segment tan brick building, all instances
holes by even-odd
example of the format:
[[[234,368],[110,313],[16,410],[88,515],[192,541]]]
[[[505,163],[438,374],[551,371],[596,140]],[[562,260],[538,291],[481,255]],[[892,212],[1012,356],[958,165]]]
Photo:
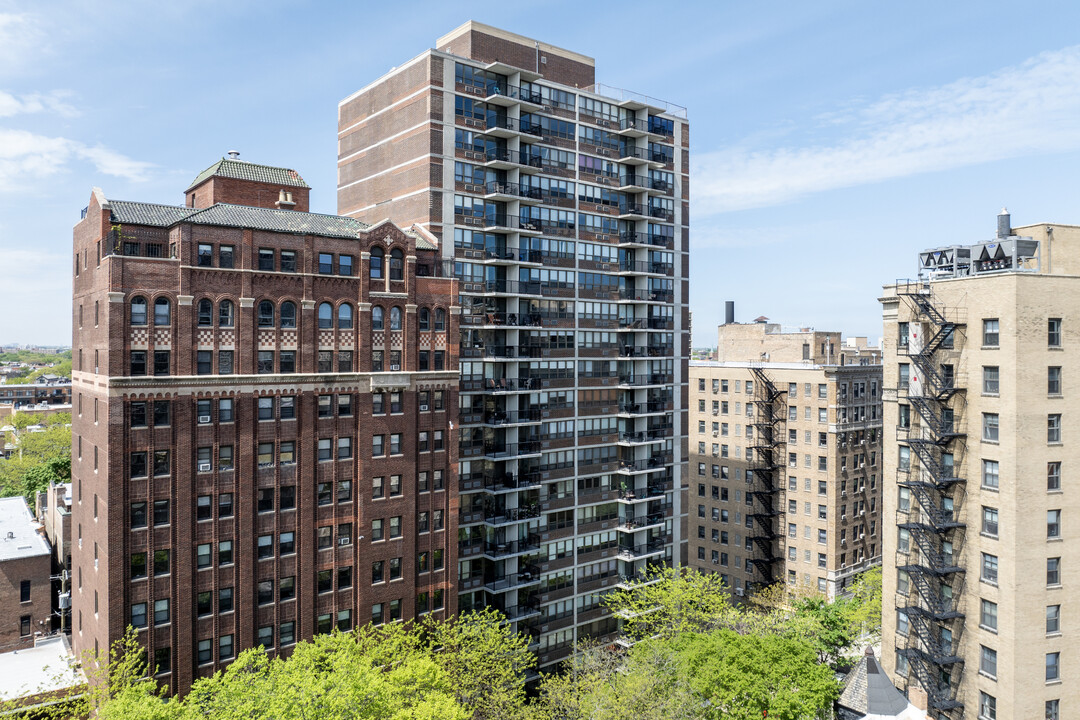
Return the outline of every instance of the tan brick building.
[[[748,324],[728,323],[719,327],[718,361],[695,361],[690,364],[690,487],[688,517],[691,565],[703,571],[721,573],[737,597],[752,588],[782,580],[793,586],[819,590],[831,597],[843,592],[858,573],[881,562],[881,352],[867,346],[864,339],[842,345],[839,333],[799,329],[788,331],[763,320]]]
[[[917,684],[927,689],[934,718],[1073,718],[1080,714],[1080,694],[1074,684],[1080,657],[1066,638],[1080,623],[1080,602],[1068,598],[1080,582],[1077,523],[1080,506],[1068,479],[1080,461],[1069,381],[1080,369],[1071,365],[1072,353],[1080,351],[1077,310],[1080,293],[1080,227],[1043,224],[1013,228],[1005,211],[998,218],[998,235],[985,242],[940,248],[919,254],[919,279],[886,287],[882,298],[885,327],[885,422],[897,432],[888,434],[884,450],[886,481],[885,514],[892,526],[885,535],[883,664],[901,685]]]
[[[315,633],[456,610],[458,322],[457,287],[438,256],[438,243],[425,230],[305,212],[308,188],[297,172],[228,158],[209,167],[188,190],[186,207],[109,200],[96,188],[74,232],[72,527],[72,620],[74,650],[103,650],[130,625],[135,626],[162,678],[178,693],[224,666],[243,649],[261,645],[276,655]]]
[[[601,605],[601,596],[619,584],[632,581],[648,564],[679,564],[686,550],[680,527],[686,424],[685,406],[689,341],[688,289],[689,237],[689,128],[684,107],[597,84],[595,61],[586,55],[471,21],[438,39],[435,47],[400,65],[339,103],[339,213],[367,221],[388,216],[403,224],[417,223],[441,239],[440,254],[453,264],[462,289],[461,607],[499,607],[535,639],[541,667],[553,667],[568,655],[576,638],[616,636],[618,626]]]

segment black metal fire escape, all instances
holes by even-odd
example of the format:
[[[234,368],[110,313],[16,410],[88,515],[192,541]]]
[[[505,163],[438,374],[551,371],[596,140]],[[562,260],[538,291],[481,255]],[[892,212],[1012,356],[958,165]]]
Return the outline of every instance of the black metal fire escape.
[[[752,512],[748,514],[753,523],[752,539],[755,546],[752,561],[762,576],[761,585],[768,585],[784,579],[777,574],[783,564],[782,531],[781,517],[783,513],[784,428],[787,412],[785,392],[778,389],[764,370],[759,367],[750,367],[755,382],[753,406],[754,443],[750,448],[752,455],[750,460],[753,479],[749,493],[753,499]]]
[[[963,324],[950,319],[934,299],[926,283],[898,287],[898,293],[909,301],[913,309],[912,324],[916,329],[909,341],[908,353],[912,377],[906,398],[914,410],[906,427],[898,427],[898,439],[909,446],[913,462],[898,472],[898,486],[909,489],[912,500],[909,511],[898,509],[898,527],[908,532],[909,546],[899,549],[898,569],[906,572],[911,584],[908,594],[897,598],[897,608],[906,615],[909,624],[906,647],[898,647],[899,654],[907,658],[910,669],[928,695],[930,713],[955,720],[963,717],[964,705],[956,698],[965,660],[956,651],[963,631],[964,615],[956,609],[963,586],[964,569],[955,562],[962,549],[965,525],[956,519],[956,508],[963,499],[964,479],[957,477],[952,464],[944,461],[965,436],[955,429],[955,398],[963,389],[956,386],[950,365],[942,363],[943,355],[952,348],[956,332]],[[897,645],[905,641],[898,633]]]

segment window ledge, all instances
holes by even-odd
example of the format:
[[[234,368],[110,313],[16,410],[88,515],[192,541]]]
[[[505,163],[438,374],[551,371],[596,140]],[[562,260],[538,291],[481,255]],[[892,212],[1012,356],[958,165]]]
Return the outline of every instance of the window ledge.
[[[990,440],[988,439],[984,438],[980,441],[984,444],[996,445],[1000,445],[998,440]]]
[[[992,675],[982,670],[979,670],[978,674],[982,677],[989,679],[995,682],[997,681],[996,675]]]
[[[1063,442],[1059,440],[1060,441],[1047,441],[1047,445],[1050,446],[1062,446]]]
[[[990,539],[997,540],[999,539],[999,535],[987,533],[988,532],[980,532],[980,536],[986,538]]]
[[[983,630],[991,633],[997,635],[999,631],[995,628],[991,628],[980,623],[979,628]]]
[[[1063,542],[1063,537],[1057,536],[1059,537],[1048,537],[1047,540],[1048,543],[1054,543]]]
[[[980,583],[988,585],[995,588],[999,587],[997,582],[988,580],[984,578],[980,578]]]
[[[993,487],[984,485],[980,485],[980,489],[988,492],[999,493],[1000,490],[999,487]]]

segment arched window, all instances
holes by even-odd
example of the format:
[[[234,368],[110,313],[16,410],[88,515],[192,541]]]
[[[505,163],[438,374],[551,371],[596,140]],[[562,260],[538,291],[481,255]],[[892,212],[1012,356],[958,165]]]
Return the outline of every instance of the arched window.
[[[147,310],[147,300],[143,297],[139,296],[131,299],[131,325],[146,325],[148,321]]]
[[[259,327],[274,327],[274,306],[272,302],[268,300],[264,300],[259,303],[258,308],[257,323]]]
[[[201,299],[198,305],[197,322],[199,326],[211,326],[213,322],[213,307],[212,302],[208,299]]]
[[[292,329],[296,328],[296,304],[290,301],[286,301],[281,304],[279,322],[281,328],[285,328]]]
[[[395,249],[391,251],[389,267],[390,265],[390,280],[403,280],[404,272],[404,253],[399,249]]]
[[[154,325],[164,326],[171,324],[171,302],[166,298],[160,297],[155,300],[154,307]]]
[[[233,327],[234,321],[234,308],[233,303],[229,300],[222,300],[219,304],[219,312],[218,323],[220,327]]]
[[[437,308],[434,313],[434,330],[437,332],[446,332],[446,323],[445,310],[441,308]]]
[[[338,307],[338,329],[353,329],[353,309],[351,305],[347,303],[345,303]]]
[[[380,248],[373,248],[371,252],[369,277],[373,279],[380,279],[384,277],[384,251]]]
[[[384,309],[380,306],[374,306],[372,309],[372,330],[384,330]]]
[[[419,331],[425,332],[430,330],[430,311],[426,308],[420,308],[418,315]]]
[[[395,306],[390,309],[389,329],[392,331],[401,330],[401,321],[402,319],[400,306]]]
[[[328,329],[333,327],[333,310],[331,304],[327,302],[319,304],[318,311],[318,327],[321,329]]]

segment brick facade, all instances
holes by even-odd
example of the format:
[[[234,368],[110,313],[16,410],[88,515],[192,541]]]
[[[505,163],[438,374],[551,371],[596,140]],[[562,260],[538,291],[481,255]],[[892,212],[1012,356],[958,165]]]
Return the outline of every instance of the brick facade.
[[[106,309],[96,326],[74,326],[76,413],[73,420],[73,640],[76,651],[107,647],[131,622],[146,619],[140,636],[174,692],[185,692],[196,678],[212,674],[242,650],[263,643],[274,653],[288,653],[293,643],[332,626],[350,627],[370,621],[381,602],[384,620],[455,612],[457,438],[454,423],[457,404],[457,310],[455,282],[443,274],[429,235],[388,224],[366,226],[324,216],[243,209],[221,221],[166,220],[130,203],[110,203],[96,190],[83,220],[75,229],[75,303],[101,303]],[[279,190],[266,193],[267,183],[214,177],[193,189],[195,207],[215,201],[274,209]],[[307,228],[330,222],[331,231],[280,230],[280,221]],[[383,562],[383,580],[373,582],[373,564]],[[307,194],[293,187],[293,201],[306,206]],[[375,437],[383,438],[384,453],[376,454]],[[380,520],[384,539],[374,539]],[[200,262],[200,245],[211,253]]]

